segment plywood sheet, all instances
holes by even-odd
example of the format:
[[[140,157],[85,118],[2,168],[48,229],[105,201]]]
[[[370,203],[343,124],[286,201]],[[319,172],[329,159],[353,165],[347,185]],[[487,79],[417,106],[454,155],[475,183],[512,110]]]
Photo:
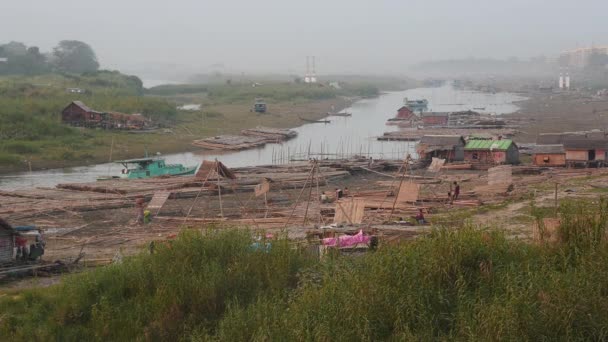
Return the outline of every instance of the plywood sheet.
[[[512,184],[512,169],[511,165],[502,165],[488,169],[488,185],[507,184]]]
[[[430,172],[435,172],[433,173],[439,172],[445,163],[446,160],[444,159],[437,158],[433,157],[432,160],[431,164],[429,165],[428,170]]]
[[[405,182],[401,184],[398,195],[398,202],[414,202],[418,200],[420,185],[415,183],[407,182]]]
[[[347,223],[358,224],[362,223],[364,214],[365,203],[365,199],[361,198],[348,198],[346,199],[342,199],[336,202],[335,214],[334,219],[334,223],[340,224],[341,223]]]
[[[254,190],[255,192],[255,196],[258,197],[266,193],[270,190],[270,183],[266,181],[263,181],[263,182],[257,185],[256,185]]]

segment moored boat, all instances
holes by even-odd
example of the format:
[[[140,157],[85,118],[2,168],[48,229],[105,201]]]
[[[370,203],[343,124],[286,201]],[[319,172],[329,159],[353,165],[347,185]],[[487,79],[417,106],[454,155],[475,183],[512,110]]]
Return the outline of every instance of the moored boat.
[[[98,178],[98,180],[103,180],[120,178],[129,179],[138,179],[165,176],[178,176],[193,175],[196,171],[199,165],[187,167],[180,164],[166,164],[165,159],[157,157],[153,158],[146,157],[146,158],[133,159],[116,161],[116,163],[122,164],[124,167],[120,176],[102,177]]]

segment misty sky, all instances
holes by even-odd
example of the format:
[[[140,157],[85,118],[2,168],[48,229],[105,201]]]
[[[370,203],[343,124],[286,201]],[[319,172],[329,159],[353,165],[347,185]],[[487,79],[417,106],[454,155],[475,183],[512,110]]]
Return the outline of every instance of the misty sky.
[[[317,55],[317,72],[380,73],[402,72],[409,64],[424,60],[470,57],[528,57],[544,54],[550,56],[577,45],[608,44],[608,0],[444,0],[399,1],[319,0],[296,1],[284,0],[173,0],[169,1],[149,0],[0,0],[0,43],[15,40],[47,50],[63,39],[84,40],[94,48],[103,68],[132,69],[174,64],[203,71],[220,62],[231,72],[251,71],[304,72],[306,55]]]

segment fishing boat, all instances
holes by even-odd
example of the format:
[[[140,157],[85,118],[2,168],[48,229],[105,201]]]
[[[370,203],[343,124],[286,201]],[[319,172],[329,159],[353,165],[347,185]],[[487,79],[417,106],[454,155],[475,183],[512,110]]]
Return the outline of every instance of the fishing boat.
[[[408,100],[407,96],[405,99],[404,97],[404,105],[413,111],[423,111],[427,109],[428,104],[428,100],[424,99]]]
[[[324,123],[326,124],[332,122],[329,120],[316,120],[308,119],[300,117],[299,116],[300,120],[311,123]]]
[[[328,112],[328,115],[331,116],[348,117],[352,116],[352,113],[346,112],[340,112],[334,113]]]
[[[199,165],[188,167],[184,166],[181,164],[166,164],[165,159],[158,157],[148,157],[144,158],[134,159],[115,161],[123,166],[123,168],[120,176],[104,177],[98,178],[98,180],[117,179],[117,178],[130,179],[138,179],[165,176],[178,176],[193,175],[196,171]]]

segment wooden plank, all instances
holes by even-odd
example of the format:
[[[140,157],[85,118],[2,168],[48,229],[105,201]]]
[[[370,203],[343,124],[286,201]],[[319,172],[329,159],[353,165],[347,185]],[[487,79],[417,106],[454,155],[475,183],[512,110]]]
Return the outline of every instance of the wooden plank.
[[[270,189],[270,183],[266,181],[263,181],[263,182],[255,186],[254,193],[255,191],[255,196],[258,197],[262,195],[267,193]]]
[[[152,210],[156,211],[156,214],[158,214],[169,197],[171,193],[172,192],[166,191],[159,191],[155,192],[151,200],[148,204],[147,206],[147,210],[153,211]]]
[[[414,202],[418,200],[420,185],[415,183],[407,182],[403,182],[400,187],[397,201],[400,202]]]

